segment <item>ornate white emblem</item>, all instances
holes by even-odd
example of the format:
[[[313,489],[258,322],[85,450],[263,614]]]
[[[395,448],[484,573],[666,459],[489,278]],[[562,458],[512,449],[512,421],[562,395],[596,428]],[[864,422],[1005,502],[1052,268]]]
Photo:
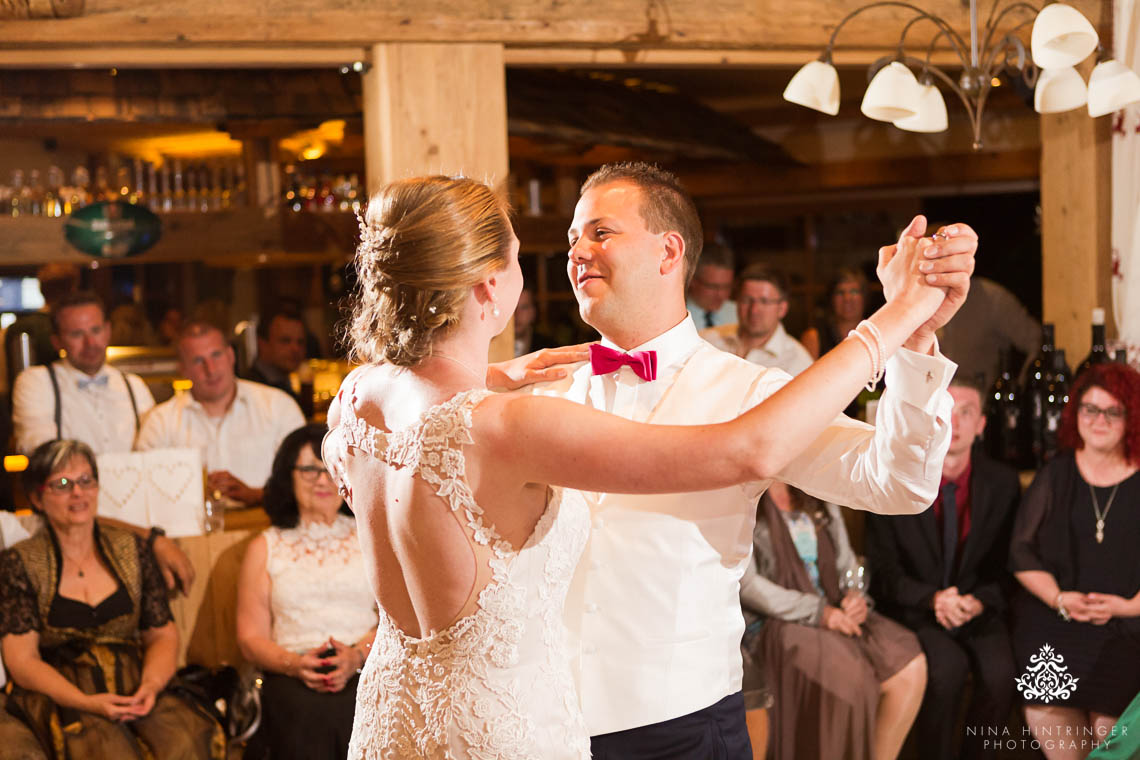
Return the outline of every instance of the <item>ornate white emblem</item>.
[[[1068,699],[1076,689],[1079,678],[1075,678],[1067,672],[1068,666],[1063,665],[1064,657],[1058,653],[1048,644],[1044,644],[1036,655],[1031,656],[1029,665],[1023,675],[1016,680],[1017,687],[1026,699],[1039,699],[1047,704],[1055,699]]]

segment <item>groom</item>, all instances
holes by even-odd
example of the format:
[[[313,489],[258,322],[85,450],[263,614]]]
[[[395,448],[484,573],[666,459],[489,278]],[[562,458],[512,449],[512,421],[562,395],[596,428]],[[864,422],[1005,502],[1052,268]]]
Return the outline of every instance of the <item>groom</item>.
[[[576,676],[595,760],[751,758],[741,692],[742,666],[739,646],[744,627],[738,595],[739,580],[750,555],[756,502],[768,482],[698,493],[644,496],[586,493],[592,514],[591,538],[571,584],[566,613]],[[696,267],[704,236],[693,202],[672,175],[648,164],[604,165],[584,183],[569,234],[568,272],[583,318],[603,335],[602,346],[622,352],[655,351],[656,378],[646,382],[627,365],[606,373],[586,362],[564,379],[534,387],[536,393],[563,397],[639,421],[672,424],[699,424],[727,421],[777,391],[790,377],[781,371],[765,369],[715,349],[701,339],[685,307],[685,288]],[[934,351],[934,333],[965,300],[977,239],[966,225],[954,225],[938,245],[940,257],[924,264],[947,294],[942,307],[889,362],[875,429],[841,416],[778,478],[822,499],[882,513],[921,513],[935,498],[950,433],[948,384],[956,367]],[[905,234],[922,235],[926,224],[917,220]],[[642,375],[653,362],[645,360],[637,368]]]

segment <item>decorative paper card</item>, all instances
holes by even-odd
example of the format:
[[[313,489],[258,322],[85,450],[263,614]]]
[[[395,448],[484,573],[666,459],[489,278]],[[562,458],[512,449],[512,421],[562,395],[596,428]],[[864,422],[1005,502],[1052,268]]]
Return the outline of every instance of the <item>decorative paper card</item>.
[[[178,448],[124,453],[109,453],[98,456],[100,479],[99,515],[146,527],[159,525],[172,537],[198,535],[204,532],[204,497],[201,452],[194,448]]]
[[[30,514],[18,515],[8,511],[0,511],[0,549],[9,547],[31,535],[38,529],[39,519],[36,515]]]

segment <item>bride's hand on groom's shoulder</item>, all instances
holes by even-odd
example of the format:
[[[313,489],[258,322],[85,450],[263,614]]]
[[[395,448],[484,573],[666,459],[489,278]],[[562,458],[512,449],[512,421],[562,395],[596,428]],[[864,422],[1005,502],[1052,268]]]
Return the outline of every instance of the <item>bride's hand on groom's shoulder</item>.
[[[536,383],[563,379],[569,371],[569,366],[589,359],[588,342],[564,347],[543,349],[509,360],[488,365],[486,383],[489,389],[501,391],[511,391]]]

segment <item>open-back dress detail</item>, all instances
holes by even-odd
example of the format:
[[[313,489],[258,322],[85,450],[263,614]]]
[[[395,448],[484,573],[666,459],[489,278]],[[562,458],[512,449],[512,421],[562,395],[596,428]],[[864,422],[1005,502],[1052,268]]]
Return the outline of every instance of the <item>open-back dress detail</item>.
[[[476,501],[465,473],[464,445],[472,444],[472,411],[490,393],[483,390],[465,391],[426,411],[416,424],[395,432],[378,428],[355,414],[355,397],[341,392],[341,422],[326,435],[323,456],[339,488],[351,505],[353,491],[363,486],[347,481],[345,458],[361,454],[377,458],[393,469],[413,468],[415,475],[431,486],[456,517],[476,558],[488,565],[490,580],[478,591],[475,609],[429,637],[415,638],[403,632],[381,606],[378,633],[359,682],[349,759],[427,758],[443,760],[505,760],[509,759],[582,760],[589,757],[589,743],[572,677],[563,614],[566,593],[589,532],[589,509],[577,492],[550,488],[546,508],[530,537],[519,550],[503,540]]]

